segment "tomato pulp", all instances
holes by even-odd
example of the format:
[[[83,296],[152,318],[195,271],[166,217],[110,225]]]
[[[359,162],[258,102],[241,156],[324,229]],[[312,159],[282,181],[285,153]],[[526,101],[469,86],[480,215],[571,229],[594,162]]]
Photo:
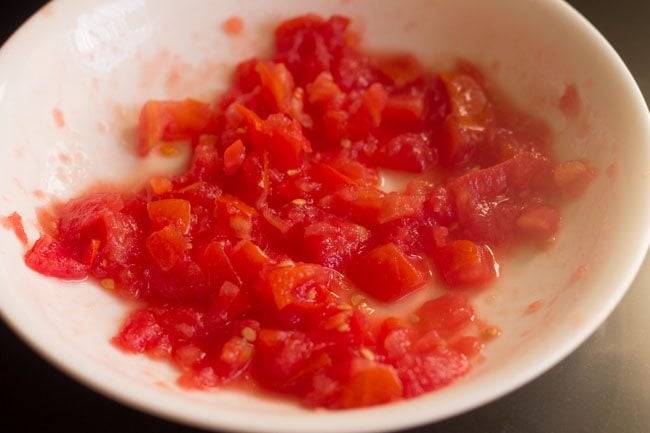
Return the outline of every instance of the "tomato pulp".
[[[469,371],[472,358],[483,349],[469,295],[499,278],[496,257],[521,244],[544,245],[557,235],[560,225],[559,203],[582,195],[596,171],[585,161],[557,162],[553,156],[550,131],[544,123],[495,99],[480,71],[464,63],[446,73],[432,74],[410,55],[371,57],[362,53],[345,17],[322,18],[311,14],[283,22],[275,30],[275,55],[269,59],[251,59],[236,66],[231,89],[214,102],[149,100],[140,110],[138,150],[143,157],[171,140],[187,140],[193,148],[192,159],[182,175],[152,178],[138,193],[101,192],[83,195],[58,206],[53,226],[26,252],[26,264],[44,275],[71,280],[92,279],[121,296],[138,299],[143,305],[130,314],[112,341],[122,350],[168,360],[178,368],[182,386],[208,388],[244,382],[297,398],[303,405],[339,409],[373,405],[414,397],[449,384]],[[402,317],[374,314],[372,305],[393,303],[417,291],[431,291],[428,301]],[[381,168],[412,173],[413,179],[401,192],[381,190]]]

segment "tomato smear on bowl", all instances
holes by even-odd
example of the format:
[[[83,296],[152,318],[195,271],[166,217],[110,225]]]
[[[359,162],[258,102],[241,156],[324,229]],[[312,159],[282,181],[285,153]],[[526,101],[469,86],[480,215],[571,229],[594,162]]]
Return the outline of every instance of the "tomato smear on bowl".
[[[57,207],[50,229],[26,252],[25,263],[41,274],[67,280],[93,279],[106,289],[141,303],[126,319],[112,341],[121,350],[166,360],[178,368],[182,387],[209,388],[245,383],[292,397],[306,406],[342,409],[370,406],[415,397],[448,385],[469,372],[472,360],[499,328],[483,330],[472,302],[473,293],[487,288],[499,278],[498,259],[520,244],[542,247],[557,236],[561,226],[561,203],[582,196],[597,173],[586,160],[556,162],[548,128],[539,120],[493,99],[479,70],[465,63],[444,73],[432,73],[406,53],[373,58],[362,53],[345,17],[306,15],[282,22],[275,31],[275,53],[271,58],[245,60],[235,70],[231,89],[214,102],[150,100],[141,108],[137,149],[142,157],[176,139],[192,143],[192,157],[184,172],[170,178],[155,176],[138,192],[84,194]],[[429,299],[413,310],[393,317],[376,311],[372,306],[389,305],[423,290]],[[412,174],[413,180],[402,190],[387,192],[380,186],[384,168]]]

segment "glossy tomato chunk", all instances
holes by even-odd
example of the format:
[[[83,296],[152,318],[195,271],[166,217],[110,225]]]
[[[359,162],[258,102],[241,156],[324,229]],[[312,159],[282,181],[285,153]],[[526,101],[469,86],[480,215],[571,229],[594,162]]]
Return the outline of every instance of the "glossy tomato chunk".
[[[426,332],[434,330],[440,333],[450,334],[460,330],[469,324],[474,320],[475,316],[474,310],[467,298],[461,294],[453,293],[449,293],[428,301],[418,308],[417,313],[419,320],[419,326]]]
[[[357,360],[353,366],[353,373],[349,380],[343,384],[340,400],[341,407],[346,408],[364,407],[382,404],[401,399],[403,390],[401,381],[396,371],[392,366],[370,362],[362,360]]]
[[[453,241],[437,249],[434,256],[434,261],[441,275],[450,288],[474,287],[480,287],[494,280],[498,275],[498,266],[490,249],[484,245],[479,245],[467,240]]]
[[[394,244],[390,243],[374,249],[355,258],[347,267],[346,274],[358,287],[378,300],[385,302],[392,302],[405,296],[423,285],[427,279],[427,274],[422,264],[416,259],[407,256]]]
[[[183,260],[186,252],[191,246],[177,229],[172,226],[168,226],[158,231],[152,233],[146,240],[146,247],[150,256],[162,271],[169,271]]]
[[[258,284],[260,292],[266,296],[270,296],[279,311],[289,307],[301,313],[317,312],[327,307],[335,302],[337,295],[337,289],[342,285],[339,274],[331,270],[317,265],[300,263],[293,263],[285,264],[281,263],[263,270]]]
[[[362,249],[370,236],[369,231],[363,226],[342,220],[333,220],[331,221],[315,222],[306,227],[304,231],[304,248],[307,258],[314,262],[333,269],[342,269],[348,261]]]
[[[161,142],[182,139],[188,139],[214,129],[215,116],[209,105],[190,99],[182,101],[148,101],[140,111],[138,137],[138,150],[141,155],[145,155]]]
[[[147,209],[149,217],[154,227],[162,228],[168,225],[174,225],[181,233],[186,234],[189,232],[191,220],[191,205],[189,201],[181,199],[162,199],[164,200],[153,201],[147,204]]]
[[[25,261],[26,265],[38,272],[45,275],[66,280],[80,280],[86,278],[88,274],[89,268],[88,264],[82,263],[74,259],[65,251],[60,243],[46,236],[38,239],[31,249],[25,254]]]

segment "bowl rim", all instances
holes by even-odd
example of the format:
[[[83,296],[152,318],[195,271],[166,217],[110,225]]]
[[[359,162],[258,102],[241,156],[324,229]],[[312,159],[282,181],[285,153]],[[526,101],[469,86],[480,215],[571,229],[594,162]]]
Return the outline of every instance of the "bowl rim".
[[[93,373],[93,363],[74,351],[62,348],[53,343],[48,331],[37,327],[28,315],[21,315],[12,302],[0,296],[0,318],[34,351],[44,359],[72,378],[97,392],[125,405],[162,418],[200,428],[252,432],[283,431],[288,433],[337,431],[354,433],[388,431],[413,427],[442,420],[471,410],[502,397],[538,377],[557,364],[587,339],[605,320],[621,300],[641,267],[650,243],[650,225],[639,236],[638,246],[631,258],[618,286],[609,293],[607,301],[594,310],[593,316],[559,347],[555,348],[549,355],[503,385],[497,392],[487,391],[479,392],[441,415],[431,416],[425,409],[423,399],[416,399],[391,405],[337,412],[307,412],[293,416],[296,421],[288,425],[282,414],[272,417],[230,413],[228,419],[217,417],[206,411],[195,411],[190,401],[182,405],[174,396],[163,395],[151,387],[143,384],[135,384],[117,373],[111,372],[98,376]],[[626,85],[626,91],[635,104],[632,111],[644,117],[643,134],[650,144],[650,114],[642,94],[630,71],[615,50],[599,31],[571,5],[562,0],[547,0],[543,2],[531,0],[543,8],[556,9],[552,12],[570,21],[576,30],[587,34],[611,62]],[[16,43],[18,35],[32,30],[37,25],[35,17],[54,2],[50,1],[37,11],[15,31],[0,49],[0,62],[6,57],[7,47]],[[645,206],[646,214],[650,214],[650,198]],[[90,6],[79,0],[80,9]],[[646,182],[646,190],[650,191],[650,177]]]

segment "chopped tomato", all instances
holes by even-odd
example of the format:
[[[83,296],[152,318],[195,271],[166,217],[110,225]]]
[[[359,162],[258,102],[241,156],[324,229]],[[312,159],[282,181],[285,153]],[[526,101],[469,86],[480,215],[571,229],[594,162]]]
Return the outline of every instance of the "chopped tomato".
[[[148,101],[141,110],[139,121],[139,141],[138,150],[141,155],[145,155],[161,142],[182,139],[188,139],[211,130],[211,122],[214,122],[214,114],[208,105],[191,99],[181,101]]]
[[[146,241],[146,248],[154,262],[164,271],[169,271],[182,261],[186,252],[191,246],[183,237],[181,233],[172,226],[167,226],[162,229],[151,234]]]
[[[467,240],[453,241],[437,249],[434,256],[434,261],[446,283],[452,288],[473,287],[480,287],[494,280],[498,275],[498,266],[490,249],[484,245],[479,245]]]
[[[312,312],[326,307],[334,301],[336,284],[334,280],[338,278],[335,272],[320,266],[308,264],[286,264],[280,263],[265,270],[260,277],[260,289],[263,293],[271,296],[278,310],[282,310],[290,306],[301,312]]]
[[[89,266],[74,259],[66,252],[60,243],[46,236],[39,238],[29,251],[25,254],[25,261],[26,265],[38,272],[45,275],[66,280],[80,280],[88,277]]]
[[[130,352],[139,353],[145,352],[150,350],[157,346],[163,335],[163,330],[154,314],[145,308],[132,313],[117,335],[113,339],[114,343],[123,350]]]
[[[402,384],[394,368],[381,364],[368,362],[367,365],[352,367],[356,370],[352,375],[350,379],[343,385],[341,393],[341,406],[344,408],[350,408],[371,406],[386,403],[400,399],[402,396]],[[359,364],[361,360],[356,362]]]
[[[243,240],[234,246],[230,257],[233,267],[242,280],[246,283],[250,284],[256,281],[260,273],[265,266],[273,262],[259,247],[249,240]]]
[[[384,167],[389,168],[418,173],[423,172],[433,167],[437,161],[437,153],[430,143],[429,137],[423,133],[406,133],[392,138],[378,151],[377,156],[378,163]]]
[[[181,233],[186,234],[189,232],[191,220],[191,205],[189,201],[181,199],[162,199],[164,200],[153,201],[147,204],[147,208],[148,214],[154,226],[159,228],[164,227],[170,224],[176,226]]]
[[[434,330],[440,333],[453,333],[458,331],[473,321],[475,316],[474,310],[466,297],[460,294],[454,293],[449,293],[428,301],[423,304],[417,311],[417,315],[419,319],[419,326],[428,332]]]
[[[396,245],[389,243],[359,256],[350,262],[346,272],[347,276],[364,291],[379,300],[385,302],[392,302],[405,296],[421,286],[426,282],[427,276],[422,267],[415,259],[407,257]],[[382,272],[376,272],[379,268]]]
[[[370,235],[369,231],[363,226],[342,220],[333,220],[313,223],[307,226],[304,231],[304,248],[307,258],[315,263],[334,269],[342,269],[349,261],[353,257],[363,248]]]
[[[227,175],[231,175],[237,172],[240,167],[244,161],[246,155],[245,150],[245,146],[241,140],[237,140],[229,146],[228,146],[224,152],[224,173]]]

